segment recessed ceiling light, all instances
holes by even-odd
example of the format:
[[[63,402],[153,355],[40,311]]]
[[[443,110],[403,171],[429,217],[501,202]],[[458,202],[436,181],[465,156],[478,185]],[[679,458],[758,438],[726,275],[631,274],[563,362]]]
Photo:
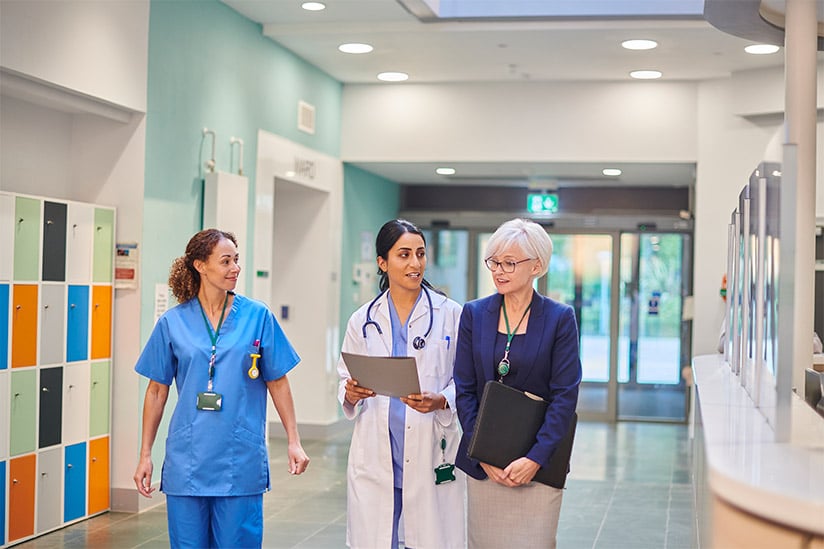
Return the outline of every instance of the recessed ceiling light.
[[[622,170],[614,168],[606,168],[602,170],[602,174],[605,176],[609,176],[614,177],[619,176],[622,174]]]
[[[457,171],[453,168],[449,167],[440,167],[435,170],[438,175],[454,175]]]
[[[777,52],[780,48],[777,46],[769,44],[753,44],[755,45],[750,45],[744,48],[745,52],[752,54],[759,55],[772,54]]]
[[[408,74],[401,72],[382,72],[377,75],[377,78],[382,81],[393,82],[399,82],[407,80],[410,76]]]
[[[655,70],[637,70],[630,72],[630,77],[637,79],[656,79],[662,77],[662,72]]]
[[[621,45],[623,48],[631,50],[647,50],[656,48],[658,44],[655,40],[641,39],[631,39],[631,40],[622,41]]]
[[[342,53],[359,54],[368,53],[373,51],[373,47],[369,44],[361,43],[346,43],[338,46],[339,51],[344,52]]]
[[[320,11],[325,9],[326,5],[320,2],[304,2],[301,6],[304,10],[311,11]]]

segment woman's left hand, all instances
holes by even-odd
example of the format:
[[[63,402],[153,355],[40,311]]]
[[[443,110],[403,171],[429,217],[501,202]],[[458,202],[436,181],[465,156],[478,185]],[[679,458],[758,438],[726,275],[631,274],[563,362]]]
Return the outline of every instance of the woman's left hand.
[[[427,413],[444,409],[446,404],[446,397],[439,393],[434,393],[425,391],[420,394],[412,394],[405,397],[400,397],[400,400],[409,407],[421,413]]]
[[[516,485],[524,485],[531,482],[537,472],[540,468],[540,465],[527,457],[521,457],[510,463],[503,471],[511,482]]]
[[[288,462],[290,474],[299,475],[305,471],[309,463],[310,459],[304,451],[302,446],[298,443],[288,445]]]

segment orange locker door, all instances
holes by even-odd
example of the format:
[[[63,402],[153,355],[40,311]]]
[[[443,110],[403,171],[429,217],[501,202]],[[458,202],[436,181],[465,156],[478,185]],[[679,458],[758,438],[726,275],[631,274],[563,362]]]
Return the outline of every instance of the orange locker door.
[[[92,307],[91,311],[92,319],[91,359],[111,358],[111,352],[112,306],[112,285],[100,286],[93,286],[92,295]]]
[[[11,459],[9,463],[9,504],[8,541],[11,542],[34,534],[35,498],[36,457],[35,453]]]
[[[110,475],[109,454],[109,437],[104,437],[99,439],[89,441],[89,464],[88,495],[88,514],[90,515],[104,511],[109,509],[110,505],[109,498]]]
[[[37,364],[37,331],[38,303],[38,285],[22,284],[15,284],[13,288],[12,309],[12,348],[11,363],[12,367],[33,366]]]

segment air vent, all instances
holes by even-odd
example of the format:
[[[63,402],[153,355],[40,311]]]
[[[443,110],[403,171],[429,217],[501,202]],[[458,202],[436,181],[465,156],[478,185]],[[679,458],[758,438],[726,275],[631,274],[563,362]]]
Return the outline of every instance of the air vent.
[[[298,129],[309,134],[315,135],[315,108],[314,106],[303,101],[299,101],[298,106]]]

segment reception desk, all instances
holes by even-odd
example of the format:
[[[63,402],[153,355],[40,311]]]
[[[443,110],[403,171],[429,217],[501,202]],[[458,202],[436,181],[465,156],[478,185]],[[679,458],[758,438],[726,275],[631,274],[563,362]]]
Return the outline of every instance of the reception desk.
[[[697,356],[693,362],[694,391],[691,424],[693,431],[693,465],[698,525],[694,546],[705,548],[805,548],[824,549],[824,419],[795,394],[792,398],[792,429],[791,442],[776,443],[773,430],[729,368],[722,355]]]

